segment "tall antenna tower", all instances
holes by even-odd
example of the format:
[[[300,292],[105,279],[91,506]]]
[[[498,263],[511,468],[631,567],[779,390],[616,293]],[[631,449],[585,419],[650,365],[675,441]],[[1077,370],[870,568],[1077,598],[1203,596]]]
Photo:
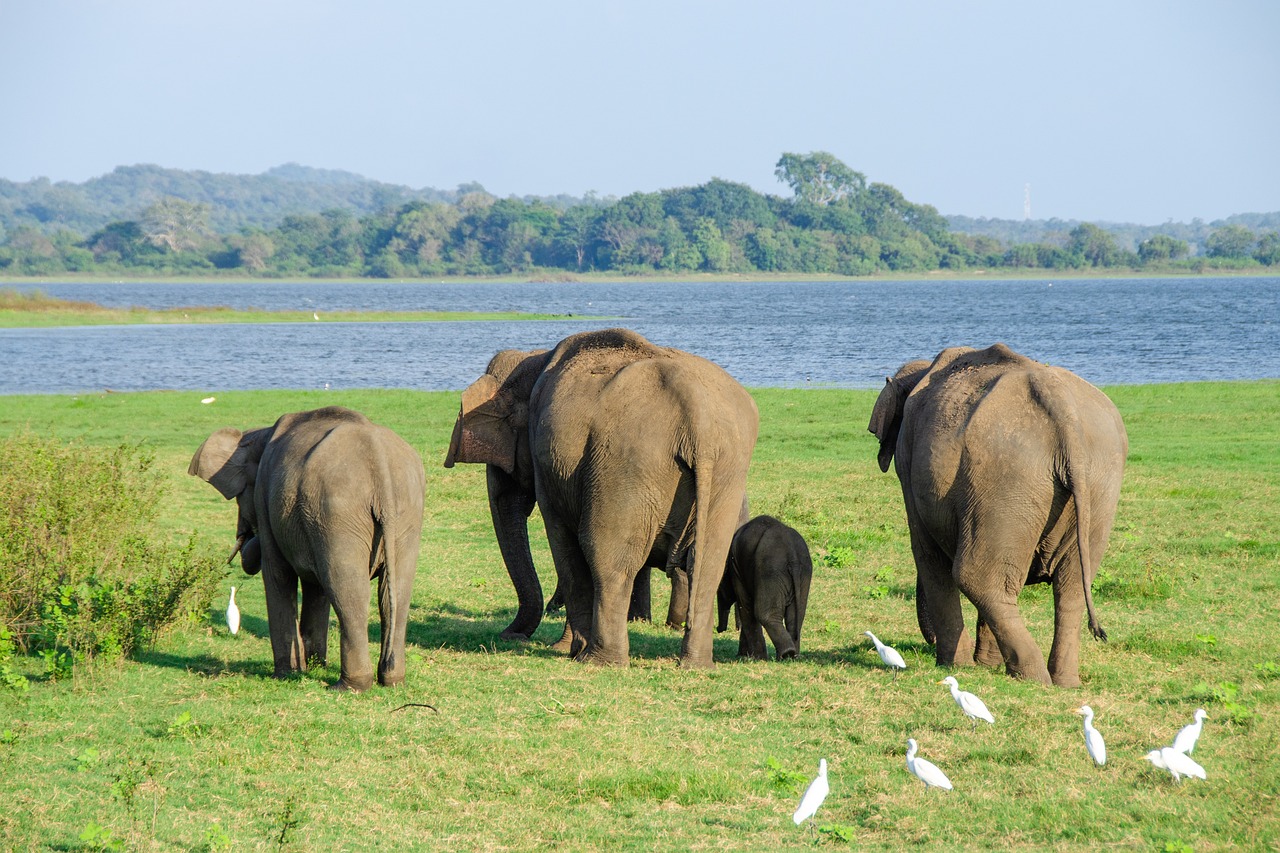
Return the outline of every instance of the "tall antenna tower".
[[[1029,221],[1031,218],[1031,183],[1026,183],[1024,187],[1024,220]]]

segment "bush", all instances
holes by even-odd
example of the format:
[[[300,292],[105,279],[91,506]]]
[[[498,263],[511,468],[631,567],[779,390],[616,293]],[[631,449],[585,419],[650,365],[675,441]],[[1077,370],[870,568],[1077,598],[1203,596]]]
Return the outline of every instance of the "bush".
[[[21,434],[0,439],[0,628],[7,629],[18,648],[42,653],[54,673],[65,669],[71,660],[98,655],[123,657],[154,640],[166,627],[195,617],[209,607],[220,578],[219,559],[210,553],[198,554],[194,540],[179,549],[153,539],[151,529],[164,488],[151,454],[140,447],[93,448]]]

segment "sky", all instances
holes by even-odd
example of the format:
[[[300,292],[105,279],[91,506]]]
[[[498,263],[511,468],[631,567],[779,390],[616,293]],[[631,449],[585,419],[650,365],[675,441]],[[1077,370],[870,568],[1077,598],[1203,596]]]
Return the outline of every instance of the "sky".
[[[80,182],[133,163],[251,175],[287,163],[353,172],[388,183],[448,190],[476,180],[494,195],[628,195],[727,179],[782,197],[792,193],[773,173],[783,152],[827,151],[867,177],[945,214],[1022,220],[1029,186],[1031,218],[1157,224],[1280,210],[1280,6],[1275,0],[1044,0],[790,0],[786,3],[748,0],[452,0],[0,0],[0,179]]]

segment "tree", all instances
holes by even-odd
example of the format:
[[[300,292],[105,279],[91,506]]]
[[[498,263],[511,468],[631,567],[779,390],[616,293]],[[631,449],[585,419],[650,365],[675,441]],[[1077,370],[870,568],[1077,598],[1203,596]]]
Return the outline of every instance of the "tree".
[[[1254,257],[1259,263],[1270,266],[1280,264],[1280,232],[1272,231],[1261,235],[1257,241],[1257,247],[1254,253]]]
[[[151,244],[176,253],[197,248],[210,233],[208,222],[210,205],[190,202],[174,197],[164,197],[146,208],[141,214],[140,223],[144,236]]]
[[[1111,266],[1118,262],[1121,253],[1112,236],[1098,226],[1091,223],[1082,223],[1070,232],[1068,250],[1080,255],[1089,265],[1097,267]]]
[[[1188,256],[1189,248],[1187,242],[1162,234],[1157,234],[1148,239],[1141,242],[1138,247],[1138,256],[1143,264],[1148,264],[1179,260]]]
[[[866,187],[866,176],[851,169],[829,152],[819,151],[803,155],[784,152],[776,165],[775,174],[778,179],[791,187],[796,198],[823,207],[847,196],[858,196]]]
[[[1243,226],[1231,224],[1215,229],[1206,240],[1206,254],[1211,257],[1241,259],[1250,257],[1256,240],[1253,232]]]

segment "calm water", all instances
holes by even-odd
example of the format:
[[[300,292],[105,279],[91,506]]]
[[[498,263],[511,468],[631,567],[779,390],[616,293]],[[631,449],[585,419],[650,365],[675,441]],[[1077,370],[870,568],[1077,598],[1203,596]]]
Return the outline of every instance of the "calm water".
[[[659,344],[686,349],[718,362],[747,387],[816,385],[875,388],[902,363],[960,344],[982,347],[999,340],[1038,360],[1064,366],[1097,384],[1280,377],[1280,277],[1064,281],[939,281],[814,283],[412,284],[383,283],[41,284],[38,288],[54,296],[116,306],[224,305],[309,312],[345,309],[520,311],[576,315],[551,322],[342,323],[35,329],[0,329],[0,394],[175,389],[215,392],[238,389],[391,387],[429,390],[462,389],[478,376],[495,350],[545,348],[576,331],[617,325],[632,328]],[[580,319],[581,315],[606,315],[606,321]]]

